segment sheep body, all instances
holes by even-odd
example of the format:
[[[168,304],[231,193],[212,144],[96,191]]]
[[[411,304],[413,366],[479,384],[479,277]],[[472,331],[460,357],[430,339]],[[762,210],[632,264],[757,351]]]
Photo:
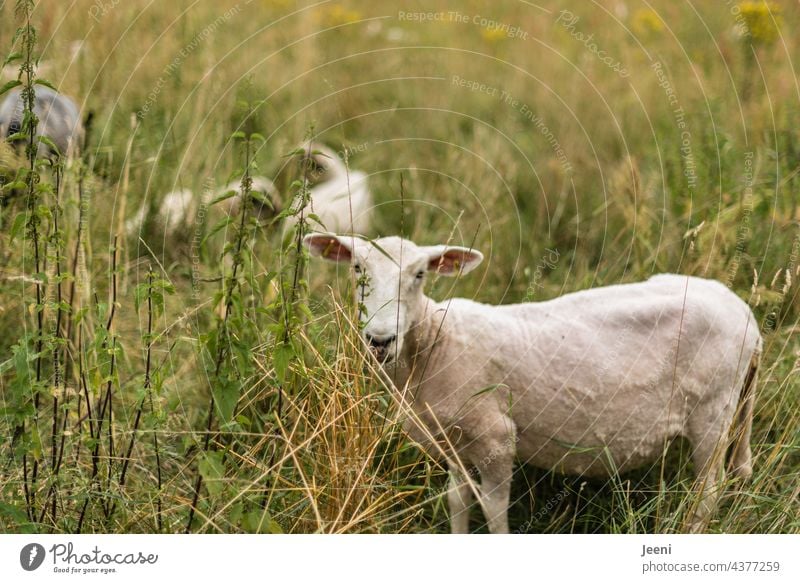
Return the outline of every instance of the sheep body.
[[[37,85],[35,89],[34,112],[38,119],[36,135],[48,137],[58,148],[62,156],[73,156],[83,143],[84,131],[77,104],[69,97],[42,85]],[[16,88],[9,93],[0,105],[0,133],[5,138],[21,130],[24,107],[21,88]],[[49,146],[40,143],[39,154],[46,157],[51,154]]]
[[[318,216],[325,229],[332,231],[346,233],[368,233],[372,231],[373,215],[373,199],[367,174],[358,170],[349,169],[335,151],[322,144],[314,142],[300,146],[308,153],[315,168],[312,172],[309,194],[310,202],[308,211]],[[295,217],[287,221],[287,229],[296,223]]]
[[[757,323],[747,305],[718,282],[677,275],[660,275],[641,283],[610,286],[570,294],[545,302],[493,307],[460,298],[430,305],[431,318],[419,327],[418,343],[431,334],[440,336],[427,355],[431,358],[417,393],[420,408],[432,403],[442,426],[480,427],[476,438],[486,435],[486,410],[476,407],[473,417],[463,406],[485,387],[497,387],[476,400],[493,403],[497,416],[504,416],[514,423],[517,456],[536,465],[574,474],[602,477],[649,463],[660,454],[667,439],[681,435],[698,440],[715,414],[726,432],[739,402],[738,395],[751,361],[761,346]],[[441,382],[456,389],[443,394]],[[501,443],[506,436],[495,436]]]
[[[343,174],[315,186],[310,191],[310,206],[311,212],[317,215],[325,228],[340,232],[371,232],[372,220],[371,216],[372,204],[372,199],[366,174],[360,171],[354,170],[347,174]]]

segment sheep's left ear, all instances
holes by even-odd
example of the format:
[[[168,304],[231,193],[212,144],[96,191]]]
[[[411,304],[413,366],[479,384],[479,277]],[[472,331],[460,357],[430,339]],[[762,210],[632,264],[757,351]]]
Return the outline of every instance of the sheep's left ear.
[[[476,250],[462,247],[442,246],[426,247],[429,257],[428,270],[446,276],[456,276],[468,273],[477,267],[483,261],[483,254]]]

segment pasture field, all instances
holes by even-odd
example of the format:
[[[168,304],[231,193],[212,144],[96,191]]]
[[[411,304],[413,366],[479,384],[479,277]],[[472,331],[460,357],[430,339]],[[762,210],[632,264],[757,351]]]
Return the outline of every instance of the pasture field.
[[[236,0],[6,2],[0,3],[0,46],[9,57],[1,83],[38,76],[94,114],[82,157],[55,166],[31,162],[24,149],[0,148],[0,179],[4,182],[0,243],[0,532],[400,533],[447,532],[446,469],[404,436],[396,393],[382,378],[359,338],[348,272],[310,261],[297,241],[314,224],[298,145],[311,136],[342,153],[351,168],[366,171],[377,204],[372,236],[401,234],[421,244],[451,243],[481,249],[487,260],[469,277],[434,281],[427,292],[437,300],[455,295],[493,303],[541,301],[572,291],[673,272],[719,279],[753,307],[765,339],[752,436],[754,475],[746,484],[731,480],[708,532],[800,533],[800,101],[800,7],[794,2],[553,1],[443,2]],[[531,533],[680,532],[696,502],[688,445],[677,439],[654,466],[599,482],[522,466],[515,472],[510,530]],[[164,194],[184,187],[197,194],[255,175],[269,176],[278,187],[286,214],[298,214],[297,229],[261,228],[246,213],[227,216],[215,205],[202,207],[184,224],[171,230],[153,216]],[[149,219],[132,233],[124,224],[143,207]],[[483,517],[474,511],[472,529],[485,533]]]

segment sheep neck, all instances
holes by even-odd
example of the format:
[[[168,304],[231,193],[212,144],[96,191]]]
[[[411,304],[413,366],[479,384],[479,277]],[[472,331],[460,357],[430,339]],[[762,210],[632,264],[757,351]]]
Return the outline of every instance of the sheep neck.
[[[398,360],[384,367],[385,372],[399,390],[403,390],[407,387],[412,389],[421,384],[435,357],[433,350],[445,332],[444,321],[446,314],[446,307],[423,295],[423,306],[421,318],[413,322],[406,334],[404,340],[402,353],[398,355]]]

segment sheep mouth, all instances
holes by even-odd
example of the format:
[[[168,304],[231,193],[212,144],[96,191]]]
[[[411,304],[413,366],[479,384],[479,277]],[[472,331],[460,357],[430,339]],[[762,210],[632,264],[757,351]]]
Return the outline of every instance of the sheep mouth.
[[[383,348],[370,348],[370,352],[381,365],[389,364],[394,361],[395,353],[395,345],[393,344]]]

